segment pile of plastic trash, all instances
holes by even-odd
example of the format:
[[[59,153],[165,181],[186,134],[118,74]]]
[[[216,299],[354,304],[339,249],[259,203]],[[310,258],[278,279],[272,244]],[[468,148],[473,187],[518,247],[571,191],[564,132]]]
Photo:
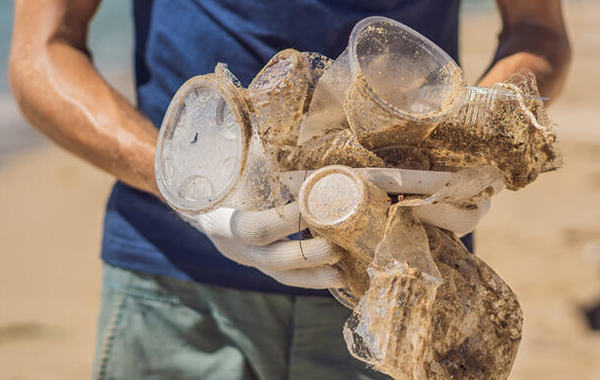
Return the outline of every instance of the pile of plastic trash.
[[[213,73],[192,78],[182,86],[171,102],[161,129],[156,158],[157,182],[166,201],[182,215],[205,213],[220,207],[261,210],[280,206],[297,199],[302,216],[313,235],[323,235],[347,251],[340,264],[347,286],[331,290],[335,297],[354,312],[343,328],[348,351],[377,370],[399,379],[507,379],[521,339],[522,313],[517,298],[505,282],[489,267],[460,243],[456,234],[428,223],[434,211],[471,210],[476,213],[489,206],[489,199],[503,189],[518,190],[535,180],[540,173],[558,168],[561,162],[554,131],[531,73],[520,73],[492,87],[467,87],[460,67],[435,44],[401,23],[382,17],[371,17],[358,22],[351,34],[347,48],[335,61],[320,54],[285,50],[276,54],[245,89],[223,63]],[[460,221],[448,219],[453,231],[460,231]]]

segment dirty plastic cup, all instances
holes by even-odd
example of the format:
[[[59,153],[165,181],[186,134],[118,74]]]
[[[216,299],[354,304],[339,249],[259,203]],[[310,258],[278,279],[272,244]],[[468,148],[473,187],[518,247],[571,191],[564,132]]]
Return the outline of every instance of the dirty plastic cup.
[[[342,259],[341,264],[348,279],[349,287],[342,289],[331,289],[332,294],[344,305],[350,307],[356,304],[359,297],[368,287],[367,267],[372,260],[377,246],[384,234],[390,200],[387,193],[374,185],[355,170],[346,166],[334,165],[317,170],[305,180],[298,194],[298,204],[301,215],[311,230],[329,239],[349,252],[348,256]]]
[[[248,97],[252,103],[256,119],[257,131],[266,145],[295,145],[298,136],[299,128],[311,84],[311,69],[308,54],[291,49],[286,49],[276,54],[257,75],[250,84],[247,91]]]
[[[168,203],[176,210],[190,214],[204,213],[220,207],[230,207],[244,209],[264,209],[272,206],[273,200],[270,183],[269,168],[262,145],[252,128],[251,117],[240,83],[227,69],[225,65],[219,64],[214,73],[191,78],[177,91],[166,112],[159,135],[155,161],[156,178],[160,192]]]
[[[454,60],[434,43],[406,25],[385,17],[376,16],[363,19],[352,30],[347,48],[325,72],[318,82],[306,117],[301,126],[298,141],[302,143],[329,130],[350,127],[361,143],[368,149],[394,145],[415,145],[422,141],[439,122],[450,121],[469,126],[484,123],[497,99],[510,98],[512,94],[490,87],[467,87],[462,70]]]
[[[318,83],[309,111],[301,136],[302,141],[319,133],[334,118],[339,125],[344,117],[356,135],[364,146],[369,149],[379,145],[376,140],[392,138],[395,143],[419,143],[438,122],[457,113],[464,101],[466,84],[460,68],[443,50],[422,35],[405,25],[389,18],[375,16],[362,19],[352,30],[347,48],[325,73]],[[343,101],[343,109],[338,108]]]
[[[415,145],[424,140],[440,121],[445,120],[456,114],[464,102],[466,84],[461,70],[451,57],[440,48],[423,36],[401,23],[382,17],[369,17],[358,23],[351,33],[349,45],[349,64],[353,78],[345,98],[344,107],[350,127],[362,145],[369,149],[392,145]]]

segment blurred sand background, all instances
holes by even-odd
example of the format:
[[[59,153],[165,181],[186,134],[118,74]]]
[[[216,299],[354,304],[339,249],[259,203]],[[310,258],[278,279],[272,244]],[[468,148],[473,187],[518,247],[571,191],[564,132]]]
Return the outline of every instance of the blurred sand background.
[[[549,111],[558,126],[566,164],[560,171],[543,175],[538,181],[518,193],[504,192],[494,200],[491,212],[481,223],[476,236],[476,250],[512,287],[518,295],[525,314],[524,338],[510,379],[600,379],[600,333],[589,330],[579,307],[600,301],[600,3],[596,0],[565,2],[565,13],[574,53],[574,60],[566,89]],[[101,274],[99,255],[103,209],[113,178],[49,144],[18,116],[13,101],[3,92],[0,103],[0,379],[90,379],[92,363]],[[131,97],[132,93],[131,62],[131,32],[128,28],[129,9],[113,0],[106,0],[91,32],[92,48],[107,79]],[[491,59],[500,23],[492,2],[487,1],[467,1],[462,13],[461,62],[472,84]],[[113,60],[103,60],[103,53],[109,53]],[[111,42],[121,39],[118,48]],[[4,33],[7,25],[0,25]]]

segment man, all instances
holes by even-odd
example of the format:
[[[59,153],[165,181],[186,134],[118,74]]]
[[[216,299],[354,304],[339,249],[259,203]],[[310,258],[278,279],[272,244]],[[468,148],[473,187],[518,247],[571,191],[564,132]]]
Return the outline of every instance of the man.
[[[267,275],[249,266],[242,266],[222,256],[212,243],[220,247],[218,239],[204,236],[181,220],[161,200],[154,177],[154,155],[159,124],[173,94],[185,80],[195,75],[211,72],[218,61],[227,63],[245,86],[275,52],[288,47],[335,57],[344,49],[351,27],[362,18],[376,14],[399,20],[425,35],[458,59],[458,0],[297,0],[281,1],[255,0],[134,0],[137,107],[131,104],[105,82],[95,68],[86,46],[88,25],[101,0],[17,0],[9,71],[12,88],[24,114],[39,129],[63,147],[118,178],[107,206],[102,254],[105,268],[95,377],[99,379],[182,378],[221,379],[355,379],[381,378],[348,356],[341,337],[342,324],[349,312],[322,290],[339,285],[339,274],[333,265],[340,255],[335,246],[323,239],[313,239],[310,244],[319,266],[316,271],[293,267]],[[543,96],[554,98],[560,91],[571,56],[561,13],[560,0],[497,0],[504,25],[494,61],[478,85],[486,86],[504,80],[522,67],[535,73]],[[287,259],[299,256],[298,244],[275,241],[289,233],[290,226],[278,220],[275,212],[258,214],[263,223],[234,242],[251,259],[246,263],[269,272],[252,259],[266,253]],[[294,204],[286,207],[290,215],[298,215]]]

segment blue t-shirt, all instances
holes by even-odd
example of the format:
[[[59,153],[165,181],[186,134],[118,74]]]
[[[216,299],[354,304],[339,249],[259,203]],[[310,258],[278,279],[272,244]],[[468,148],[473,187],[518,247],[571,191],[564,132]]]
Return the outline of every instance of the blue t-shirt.
[[[351,28],[360,20],[371,15],[381,15],[403,22],[426,36],[441,47],[456,60],[458,53],[458,0],[189,0],[134,0],[136,82],[138,107],[158,128],[171,99],[179,87],[190,77],[212,72],[217,62],[225,62],[245,87],[274,54],[285,48],[318,52],[335,59],[345,49]],[[117,181],[108,202],[105,218],[102,257],[105,262],[119,267],[205,283],[266,292],[325,296],[328,292],[286,287],[253,268],[242,266],[222,256],[207,238],[184,222],[167,206],[154,197]]]

